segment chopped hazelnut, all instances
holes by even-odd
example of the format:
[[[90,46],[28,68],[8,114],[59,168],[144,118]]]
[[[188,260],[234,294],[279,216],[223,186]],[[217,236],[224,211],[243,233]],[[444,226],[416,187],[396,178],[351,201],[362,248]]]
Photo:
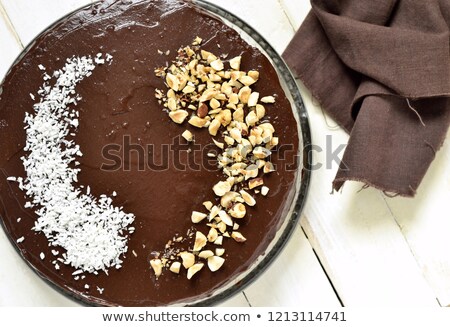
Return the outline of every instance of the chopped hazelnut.
[[[175,261],[177,262],[173,262],[170,267],[169,270],[174,273],[178,274],[180,272],[181,264],[182,263]]]
[[[169,98],[167,102],[167,107],[172,111],[174,111],[178,109],[177,103],[176,99],[172,98]]]
[[[217,224],[218,229],[222,234],[226,232],[227,226],[223,221],[221,221]],[[220,218],[218,219],[220,220]]]
[[[220,210],[221,209],[217,206],[213,206],[211,209],[210,214],[210,220],[215,218],[218,214]]]
[[[218,245],[222,245],[223,241],[223,236],[218,236],[216,240],[215,239],[214,244]]]
[[[230,60],[230,64],[231,68],[238,71],[239,69],[240,71],[241,57],[242,56],[239,56],[235,57]]]
[[[257,158],[262,159],[264,159],[271,155],[271,151],[263,147],[259,146],[257,147],[255,147],[253,151],[253,155]]]
[[[187,269],[191,267],[195,262],[195,258],[194,254],[193,254],[189,252],[183,251],[185,252],[181,252],[179,255],[182,259],[182,263],[185,268]]]
[[[234,231],[233,231],[231,235],[232,238],[237,242],[241,243],[246,241],[247,240],[240,232]]]
[[[253,107],[257,105],[259,97],[259,93],[257,92],[252,92],[248,100],[248,105],[249,107]]]
[[[246,167],[245,172],[245,178],[246,180],[252,178],[254,178],[258,176],[258,166],[255,164],[253,164]]]
[[[230,206],[240,194],[239,193],[230,191],[231,192],[228,192],[222,196],[220,202],[222,207],[226,208]]]
[[[214,119],[211,123],[208,128],[210,135],[215,136],[216,136],[220,126],[221,126],[220,120]]]
[[[203,268],[204,264],[202,263],[199,263],[195,264],[189,268],[187,273],[187,277],[189,280],[198,272]]]
[[[209,211],[210,211],[213,205],[214,204],[210,201],[207,201],[203,202],[204,207]]]
[[[224,109],[226,110],[222,110],[218,115],[216,115],[215,119],[219,120],[223,126],[225,126],[229,125],[232,119],[232,115],[230,110],[228,109]]]
[[[152,259],[151,261],[150,259],[150,264],[155,274],[156,278],[158,278],[161,276],[162,272],[163,265],[161,260],[159,259]]]
[[[214,144],[219,148],[222,149],[224,149],[224,143],[216,141],[217,140],[213,139]]]
[[[208,258],[208,266],[211,271],[214,272],[220,269],[224,263],[225,261],[225,259],[221,257],[217,256],[212,256]]]
[[[245,205],[241,203],[238,203],[234,205],[233,206],[228,212],[231,217],[235,218],[243,218],[246,214],[246,210]]]
[[[218,182],[213,188],[214,193],[218,196],[222,196],[224,195],[231,190],[231,185],[230,183],[221,181],[222,182]]]
[[[256,80],[249,76],[243,76],[238,79],[242,84],[243,84],[248,87],[249,86],[255,83],[256,81]]]
[[[244,122],[244,110],[242,108],[238,108],[238,110],[237,108],[233,114],[233,120],[240,122]]]
[[[230,133],[230,135],[237,143],[241,143],[242,137],[241,131],[237,128],[232,128],[234,129],[231,129],[229,133]]]
[[[183,123],[187,116],[189,115],[187,111],[183,110],[174,110],[176,111],[172,111],[169,113],[169,117],[176,123],[179,124]]]
[[[195,241],[193,249],[194,252],[200,251],[206,244],[207,243],[207,239],[205,235],[199,231],[197,231],[196,234]]]
[[[230,146],[232,146],[233,145],[235,141],[232,137],[228,136],[225,136],[224,139],[225,143],[226,143]]]
[[[247,192],[245,190],[241,190],[240,193],[246,204],[250,206],[254,206],[256,203],[255,199]]]
[[[263,171],[265,174],[270,173],[274,171],[275,171],[274,165],[270,162],[266,162],[264,166]]]
[[[201,39],[198,35],[194,40],[192,44],[192,45],[196,46],[194,45],[200,45],[202,41],[202,37]]]
[[[197,111],[197,116],[201,118],[205,118],[207,116],[208,112],[208,106],[204,103],[200,103],[198,108]]]
[[[212,53],[202,49],[201,51],[201,55],[202,59],[207,60],[211,55],[212,57]]]
[[[275,98],[272,96],[266,96],[262,98],[261,97],[261,102],[264,103],[275,103]]]
[[[218,233],[216,229],[212,227],[209,232],[207,236],[207,238],[209,242],[213,242],[217,239],[218,235]]]
[[[216,109],[220,107],[221,104],[220,103],[216,98],[214,98],[210,100],[210,106],[212,109]]]
[[[214,256],[214,252],[210,250],[203,250],[205,251],[201,251],[198,256],[203,259],[208,259],[210,257]]]
[[[216,256],[221,256],[225,253],[225,249],[221,248],[216,248],[215,252]]]
[[[210,65],[214,70],[219,71],[223,70],[224,68],[223,62],[219,59],[217,59],[213,61],[210,64]]]
[[[186,85],[182,91],[185,94],[193,93],[195,91],[195,87],[191,85]]]
[[[207,215],[203,213],[195,211],[193,211],[191,217],[192,222],[194,223],[198,223],[200,222],[207,217]]]
[[[238,94],[239,99],[243,104],[247,104],[251,94],[251,90],[248,86],[244,86],[246,87],[241,88]]]
[[[169,87],[170,88],[175,91],[178,91],[179,89],[180,84],[179,81],[176,76],[170,73],[167,73],[166,78],[166,82]]]
[[[222,222],[229,226],[233,226],[233,222],[231,217],[223,210],[222,210],[220,211],[219,212],[219,216]]]
[[[243,85],[236,81],[247,74],[244,73],[246,72],[238,71],[232,71],[230,75],[231,80],[230,84],[235,86],[239,88],[242,87],[242,86]]]
[[[252,112],[249,112],[245,119],[245,121],[248,126],[254,126],[259,120],[256,113],[254,111],[250,111]]]
[[[205,127],[208,121],[206,119],[198,117],[199,116],[192,116],[189,120],[188,122],[193,126],[200,128]]]
[[[189,130],[185,130],[182,134],[182,136],[186,141],[191,142],[193,141],[193,135]]]
[[[232,93],[229,97],[229,103],[232,104],[237,105],[239,102],[239,95],[234,93]]]
[[[264,184],[263,179],[261,178],[255,178],[249,181],[249,189],[253,189]]]
[[[266,112],[265,111],[265,107],[263,105],[259,104],[257,104],[256,107],[256,114],[258,119],[260,120],[264,117]]]
[[[249,71],[247,75],[253,79],[253,80],[257,81],[259,79],[259,75],[260,75],[258,71],[252,70],[250,71]]]

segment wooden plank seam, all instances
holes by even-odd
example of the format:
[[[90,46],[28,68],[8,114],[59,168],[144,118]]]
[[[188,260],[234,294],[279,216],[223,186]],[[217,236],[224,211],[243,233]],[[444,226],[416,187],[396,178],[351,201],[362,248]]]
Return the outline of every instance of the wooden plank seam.
[[[10,31],[14,37],[17,43],[20,47],[21,49],[25,48],[10,18],[3,5],[2,0],[0,0],[0,14],[3,18],[5,22],[7,27]]]

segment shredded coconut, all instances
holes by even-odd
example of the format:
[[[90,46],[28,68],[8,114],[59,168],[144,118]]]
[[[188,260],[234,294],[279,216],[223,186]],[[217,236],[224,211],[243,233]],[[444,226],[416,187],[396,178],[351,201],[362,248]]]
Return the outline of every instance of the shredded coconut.
[[[41,102],[34,104],[34,113],[25,115],[26,133],[27,139],[25,149],[27,154],[21,158],[27,175],[26,179],[16,178],[20,189],[24,190],[30,201],[24,206],[37,207],[36,213],[38,217],[33,228],[35,231],[44,233],[52,246],[58,246],[65,249],[58,261],[76,268],[75,273],[84,272],[105,271],[110,267],[121,267],[121,257],[127,250],[128,237],[125,233],[128,227],[134,220],[134,215],[123,211],[121,207],[113,206],[111,198],[103,195],[99,198],[81,191],[81,187],[74,185],[78,180],[80,169],[76,167],[76,158],[82,156],[81,148],[66,136],[73,135],[79,123],[77,118],[80,114],[73,108],[81,98],[76,94],[75,87],[86,77],[91,75],[97,64],[103,63],[102,57],[97,55],[94,60],[90,57],[73,57],[67,60],[65,66],[52,75],[57,79],[52,87],[47,80],[49,75],[44,74],[44,83],[38,92]],[[106,56],[106,61],[111,61],[112,56]],[[38,65],[39,69],[45,70],[44,65]]]

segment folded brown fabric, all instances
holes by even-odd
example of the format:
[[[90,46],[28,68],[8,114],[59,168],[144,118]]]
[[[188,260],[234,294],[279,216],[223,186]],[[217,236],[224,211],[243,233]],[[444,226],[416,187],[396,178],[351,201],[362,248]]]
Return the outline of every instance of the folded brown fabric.
[[[312,9],[284,53],[284,58],[295,74],[320,102],[325,111],[351,134],[339,171],[333,183],[334,189],[339,190],[346,180],[357,180],[391,193],[406,196],[414,196],[419,185],[437,151],[443,143],[450,121],[450,32],[450,0],[311,0]]]

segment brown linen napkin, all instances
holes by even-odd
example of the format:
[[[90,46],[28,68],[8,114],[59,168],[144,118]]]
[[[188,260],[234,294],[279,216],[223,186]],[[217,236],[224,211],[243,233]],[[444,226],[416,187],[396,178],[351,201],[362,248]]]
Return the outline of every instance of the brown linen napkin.
[[[391,193],[406,196],[414,196],[425,173],[444,140],[450,121],[450,53],[449,48],[450,0],[311,0],[312,9],[284,53],[284,58],[295,74],[319,101],[326,112],[351,134],[340,168],[333,183],[334,190],[339,190],[347,180],[357,180]]]

